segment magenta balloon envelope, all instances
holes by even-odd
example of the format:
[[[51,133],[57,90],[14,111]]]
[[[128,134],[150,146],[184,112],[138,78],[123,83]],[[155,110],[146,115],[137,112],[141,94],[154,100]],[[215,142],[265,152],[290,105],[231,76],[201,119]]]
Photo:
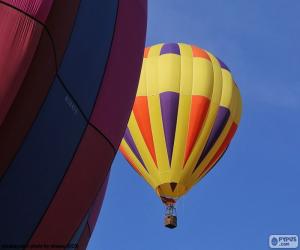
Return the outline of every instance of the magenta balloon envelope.
[[[85,249],[96,222],[105,192],[111,164],[125,130],[135,95],[143,56],[147,17],[147,0],[74,0],[70,1],[54,0],[0,0],[0,165],[0,247],[20,246],[25,249],[33,245],[41,248],[53,245],[66,247],[78,245],[78,249]]]

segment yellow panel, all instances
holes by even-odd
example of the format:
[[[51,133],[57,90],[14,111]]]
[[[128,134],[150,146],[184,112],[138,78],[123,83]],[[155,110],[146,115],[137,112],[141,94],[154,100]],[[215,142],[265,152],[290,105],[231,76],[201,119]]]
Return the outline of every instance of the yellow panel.
[[[193,57],[183,56],[181,56],[181,66],[180,85],[180,94],[187,95],[191,96],[193,85]]]
[[[178,43],[179,47],[180,47],[180,51],[181,57],[184,57],[193,58],[193,53],[191,45],[186,44],[182,43]]]
[[[147,94],[146,76],[146,69],[147,59],[144,58],[144,60],[142,66],[139,82],[137,93],[137,96],[146,96]]]
[[[224,107],[229,108],[231,101],[232,97],[232,93],[234,90],[234,83],[233,83],[231,74],[229,71],[222,69],[223,83],[222,97],[221,98],[220,105]]]
[[[238,97],[236,98],[238,99],[237,104],[237,109],[238,109],[235,116],[234,115],[234,120],[236,124],[239,124],[240,122],[242,111],[242,101],[240,92],[237,86],[235,84],[235,91]]]
[[[158,57],[152,57],[147,59],[146,68],[146,73],[147,91],[147,95],[150,96],[154,95],[158,95],[159,93],[158,76],[159,78],[158,69]]]
[[[180,182],[184,164],[185,149],[186,147],[188,131],[189,126],[188,126],[191,108],[192,93],[193,81],[193,61],[192,46],[184,44],[180,44],[181,58],[181,64],[180,93],[178,109],[178,115],[176,127],[176,131],[174,141],[172,160],[171,167],[171,182]]]
[[[188,126],[191,107],[191,96],[184,95],[180,95],[179,101],[178,116],[176,128],[176,132],[174,142],[172,159],[171,166],[171,182],[180,182],[180,178],[183,170],[184,160],[185,149],[186,145],[188,130]]]
[[[157,63],[158,71],[158,77],[159,93],[170,91],[179,93],[180,87],[180,83],[181,65],[180,56],[175,54],[165,54],[158,57],[158,65]]]
[[[193,58],[193,89],[192,93],[193,95],[197,95],[204,96],[210,98],[213,90],[214,84],[212,84],[214,76],[214,70],[211,62],[206,59],[198,57]]]
[[[149,109],[150,118],[152,130],[154,144],[157,160],[157,165],[158,165],[161,182],[162,183],[169,182],[170,177],[169,172],[170,174],[170,166],[169,164],[167,151],[164,133],[162,118],[161,114],[160,101],[159,95],[154,95],[156,96],[150,96],[148,97]]]
[[[202,129],[199,134],[195,144],[189,157],[184,168],[181,178],[181,183],[185,183],[187,186],[187,188],[190,188],[190,180],[195,166],[204,147],[206,143],[212,128],[215,121],[221,98],[222,90],[222,74],[220,66],[216,58],[209,53],[210,58],[213,66],[213,71],[214,75],[213,80],[213,88],[210,105],[208,111],[207,117],[206,118]],[[208,84],[212,85],[212,81]]]
[[[160,55],[161,49],[163,45],[163,43],[161,43],[150,47],[148,54],[148,58],[155,57],[161,56]]]

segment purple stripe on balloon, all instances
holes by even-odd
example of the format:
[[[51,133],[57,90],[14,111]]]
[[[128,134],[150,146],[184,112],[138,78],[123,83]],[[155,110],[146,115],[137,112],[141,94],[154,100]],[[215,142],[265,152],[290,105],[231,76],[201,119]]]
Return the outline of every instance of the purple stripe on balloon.
[[[206,144],[198,161],[194,169],[194,172],[198,167],[200,163],[201,163],[213,146],[219,137],[223,130],[228,120],[230,115],[230,111],[229,109],[222,106],[220,106],[218,110],[218,111],[215,122],[212,129]]]
[[[166,143],[169,161],[170,165],[171,163],[172,156],[173,150],[173,145],[175,136],[176,128],[177,116],[178,110],[179,94],[174,92],[165,92],[160,94],[160,101],[162,116],[163,125]]]
[[[124,139],[134,154],[138,159],[145,169],[148,171],[141,157],[135,144],[132,136],[128,128],[127,128],[125,132]]]
[[[160,55],[167,54],[175,54],[180,55],[180,49],[178,44],[176,43],[167,43],[169,44],[164,44],[161,49],[160,54]]]
[[[224,62],[218,58],[218,60],[220,64],[221,68],[225,69],[229,71],[230,71],[230,70]]]

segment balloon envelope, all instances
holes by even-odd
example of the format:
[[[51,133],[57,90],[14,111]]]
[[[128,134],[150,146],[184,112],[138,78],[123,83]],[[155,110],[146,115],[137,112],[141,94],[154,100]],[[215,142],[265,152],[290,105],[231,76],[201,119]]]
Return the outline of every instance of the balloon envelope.
[[[125,135],[122,141],[120,149],[128,161],[139,174],[155,189],[159,196],[166,198],[178,198],[183,195],[215,165],[227,148],[239,124],[241,113],[241,102],[240,93],[230,71],[225,64],[208,52],[197,47],[181,43],[171,43],[167,44],[159,44],[145,49],[144,58],[137,95]]]
[[[5,246],[11,244],[26,246],[38,244],[67,246],[71,244],[79,244],[79,249],[84,249],[95,224],[105,191],[111,164],[125,130],[136,91],[142,59],[146,30],[147,0],[128,1],[124,0],[74,0],[70,1],[54,0],[0,0],[0,169],[0,242]]]

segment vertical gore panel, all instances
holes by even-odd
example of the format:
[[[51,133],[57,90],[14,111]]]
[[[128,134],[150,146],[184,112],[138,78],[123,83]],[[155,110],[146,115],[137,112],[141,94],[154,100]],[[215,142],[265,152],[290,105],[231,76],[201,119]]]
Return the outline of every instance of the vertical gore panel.
[[[109,143],[92,127],[88,126],[75,155],[61,185],[41,222],[31,240],[30,244],[35,244],[39,242],[44,242],[50,239],[64,245],[68,244],[75,232],[93,204],[99,191],[106,180],[113,158],[115,154]]]
[[[76,100],[86,116],[89,116],[94,104],[97,94],[105,69],[109,54],[115,26],[115,22],[118,5],[118,1],[116,0],[102,1],[96,0],[81,0],[81,1],[69,46],[64,57],[59,73],[65,84]]]
[[[178,44],[176,43],[166,43],[168,44],[164,44],[161,49],[160,54],[160,55],[167,54],[172,53],[170,54],[175,54],[180,55],[180,49]]]
[[[69,42],[70,37],[73,29],[73,27],[80,2],[80,0],[71,0],[72,4],[68,1],[54,0],[52,7],[45,24],[50,34],[55,48],[57,63],[57,65],[60,65],[63,56],[66,48]]]
[[[15,159],[0,183],[0,200],[4,201],[0,207],[0,219],[1,223],[0,232],[0,242],[23,244],[27,242],[49,205],[69,165],[86,125],[84,120],[77,108],[59,83],[55,81],[45,103],[42,108],[37,119],[32,127]]]
[[[201,162],[205,157],[213,146],[222,132],[229,118],[230,114],[230,110],[227,108],[220,106],[218,110],[215,122],[212,128],[211,132],[204,148],[198,161],[194,170],[195,171],[198,167]]]
[[[117,20],[117,24],[110,56],[103,82],[92,117],[91,122],[101,131],[106,135],[117,150],[126,127],[133,103],[138,83],[143,56],[147,15],[147,1],[132,1],[120,0]]]
[[[152,157],[152,158],[157,166],[157,162],[156,158],[154,145],[152,131],[150,117],[148,103],[148,97],[146,96],[137,96],[133,107],[133,111],[136,121],[141,132],[145,142]]]
[[[55,60],[50,39],[46,32],[43,32],[36,52],[30,67],[27,72],[27,74],[9,111],[7,114],[5,119],[1,126],[0,133],[0,177],[3,175],[16,153],[38,112],[43,101],[47,94],[55,76],[56,69],[55,64]]]
[[[192,150],[201,130],[203,125],[204,124],[207,113],[209,107],[210,101],[208,98],[201,96],[192,96],[192,100],[191,104],[190,115],[188,125],[188,131],[187,142],[185,152],[185,164],[189,157]]]
[[[0,91],[0,127],[21,86],[32,60],[38,44],[43,28],[41,25],[29,17],[18,11],[1,3],[0,4],[0,74],[1,78]]]
[[[12,160],[30,127],[43,101],[46,96],[55,76],[56,68],[55,58],[52,44],[47,32],[43,31],[33,58],[20,87],[17,95],[1,126],[0,133],[0,178]],[[79,0],[73,0],[71,5],[65,1],[55,0],[51,10],[45,23],[50,32],[56,48],[57,64],[60,64],[60,60],[63,54],[68,41]],[[65,13],[66,3],[69,11]],[[5,43],[4,47],[7,46],[7,38],[5,38]],[[2,46],[1,44],[0,51]]]
[[[179,94],[174,92],[165,92],[160,94],[160,102],[162,117],[164,131],[164,135],[166,140],[166,146],[168,154],[168,158],[171,166],[173,147],[176,129],[177,117],[178,112]]]
[[[130,132],[128,128],[127,128],[124,135],[124,139],[132,151],[133,153],[137,158],[144,167],[145,165],[140,154],[136,145]]]

